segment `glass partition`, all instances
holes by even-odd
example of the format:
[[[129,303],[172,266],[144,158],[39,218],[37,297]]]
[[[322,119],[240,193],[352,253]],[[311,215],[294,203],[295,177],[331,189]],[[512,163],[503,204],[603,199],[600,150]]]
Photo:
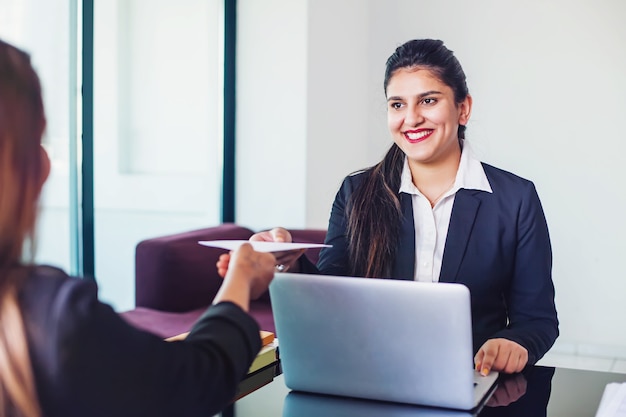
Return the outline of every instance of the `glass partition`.
[[[189,0],[178,2],[167,0],[108,0],[94,2],[94,179],[95,275],[100,287],[102,298],[113,303],[119,311],[134,307],[134,248],[139,241],[146,238],[218,224],[220,220],[221,153],[223,88],[222,83],[223,7],[221,1]]]
[[[95,0],[94,4],[93,43],[94,66],[93,105],[95,276],[100,288],[100,297],[119,311],[134,308],[134,252],[136,244],[142,239],[220,224],[223,121],[223,0]],[[81,3],[76,0],[0,0],[0,37],[29,52],[42,81],[48,124],[44,143],[52,160],[52,172],[44,191],[38,233],[37,261],[58,266],[74,274],[81,271],[80,240],[80,115],[81,21]]]
[[[79,271],[77,218],[78,198],[76,187],[77,160],[76,132],[78,123],[76,109],[78,104],[77,41],[77,1],[59,0],[0,0],[0,37],[29,53],[41,80],[47,119],[44,143],[52,162],[52,171],[43,191],[40,220],[38,224],[36,261],[55,265],[73,273]]]

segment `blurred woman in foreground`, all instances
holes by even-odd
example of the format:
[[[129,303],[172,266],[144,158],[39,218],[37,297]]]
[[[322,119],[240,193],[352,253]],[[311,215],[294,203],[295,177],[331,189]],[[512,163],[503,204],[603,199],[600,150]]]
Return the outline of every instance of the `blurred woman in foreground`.
[[[261,346],[258,324],[247,314],[250,300],[264,291],[273,277],[275,258],[270,254],[256,252],[247,244],[231,254],[231,267],[212,305],[194,326],[184,341],[166,342],[156,336],[133,328],[117,315],[111,307],[98,301],[96,285],[91,281],[74,278],[57,268],[32,264],[32,256],[39,195],[50,170],[50,162],[40,143],[46,124],[39,81],[27,54],[0,40],[0,415],[9,417],[134,416],[211,416],[219,411],[233,399],[238,384],[245,375]]]

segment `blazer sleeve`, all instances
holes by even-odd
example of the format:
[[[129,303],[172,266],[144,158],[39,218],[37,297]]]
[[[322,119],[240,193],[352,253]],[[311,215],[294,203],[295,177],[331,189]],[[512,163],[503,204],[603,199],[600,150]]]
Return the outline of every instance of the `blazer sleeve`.
[[[529,364],[533,364],[549,350],[558,336],[558,322],[555,304],[555,291],[552,279],[552,252],[547,224],[538,194],[532,182],[527,182],[518,215],[517,232],[518,239],[512,277],[508,290],[504,292],[509,322],[508,327],[493,335],[494,338],[501,337],[515,341],[526,348],[529,353]]]
[[[167,342],[154,335],[139,330],[129,325],[109,306],[98,301],[95,284],[80,280],[68,280],[56,298],[50,325],[55,330],[51,336],[56,353],[52,359],[57,363],[55,381],[61,397],[73,403],[75,409],[84,411],[83,415],[92,415],[95,410],[102,416],[126,416],[149,415],[153,417],[178,415],[191,416],[213,416],[232,400],[239,382],[245,375],[261,346],[258,324],[234,303],[221,303],[210,307],[194,326],[185,341]]]
[[[345,178],[335,197],[332,207],[326,237],[324,243],[333,246],[322,248],[316,268],[312,263],[304,261],[300,264],[302,273],[320,273],[326,275],[331,275],[346,276],[350,275],[347,233],[347,217],[346,208],[348,201],[360,179],[362,174],[355,174]]]

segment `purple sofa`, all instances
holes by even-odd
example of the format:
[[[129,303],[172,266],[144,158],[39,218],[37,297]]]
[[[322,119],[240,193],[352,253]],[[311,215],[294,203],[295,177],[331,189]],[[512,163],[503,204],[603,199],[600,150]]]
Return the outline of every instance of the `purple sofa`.
[[[136,245],[135,308],[120,315],[133,325],[165,338],[188,331],[195,321],[211,303],[223,279],[217,274],[216,265],[219,255],[226,252],[222,249],[206,247],[198,244],[198,240],[248,239],[255,231],[229,222],[218,226],[143,240]],[[273,318],[269,296],[267,292],[258,299],[251,302],[250,313],[257,321],[262,330],[275,331]],[[313,229],[291,229],[293,242],[323,243],[327,230]],[[320,249],[309,249],[305,254],[313,263],[317,263]]]

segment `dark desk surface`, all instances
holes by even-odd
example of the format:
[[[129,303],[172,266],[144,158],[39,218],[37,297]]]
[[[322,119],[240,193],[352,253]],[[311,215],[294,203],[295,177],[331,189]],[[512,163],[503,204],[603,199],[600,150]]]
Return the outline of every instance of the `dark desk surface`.
[[[530,367],[522,374],[514,376],[507,376],[499,381],[499,385],[492,397],[490,406],[483,407],[478,416],[483,417],[502,417],[506,416],[533,417],[545,416],[550,417],[594,417],[606,384],[613,382],[626,382],[626,374],[545,367]],[[278,375],[270,383],[238,400],[234,405],[234,416],[239,417],[299,417],[316,416],[331,417],[335,416],[384,417],[455,417],[472,416],[473,414],[370,401],[291,392],[284,384],[283,375]],[[502,405],[496,406],[496,401]]]

